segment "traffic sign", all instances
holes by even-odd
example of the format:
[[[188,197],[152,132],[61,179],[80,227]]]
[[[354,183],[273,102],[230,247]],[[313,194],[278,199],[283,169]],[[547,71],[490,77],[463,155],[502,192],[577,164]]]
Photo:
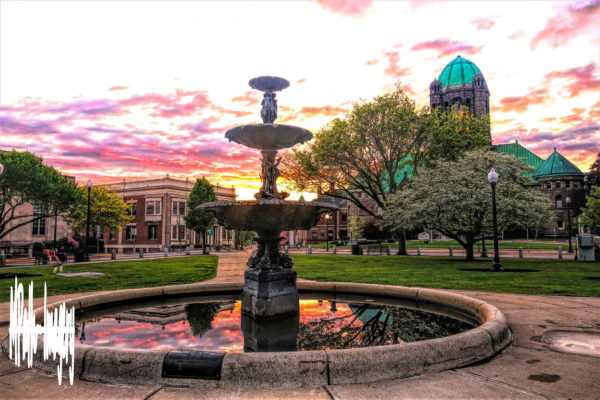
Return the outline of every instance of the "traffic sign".
[[[207,233],[209,236],[213,236],[214,234],[214,228],[210,228],[207,232]]]

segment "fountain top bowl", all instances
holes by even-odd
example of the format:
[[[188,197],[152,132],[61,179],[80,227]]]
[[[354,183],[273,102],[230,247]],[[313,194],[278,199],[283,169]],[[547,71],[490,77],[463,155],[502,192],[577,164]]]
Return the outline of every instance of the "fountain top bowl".
[[[234,127],[225,133],[225,137],[229,140],[243,145],[247,147],[263,150],[278,150],[291,147],[297,144],[303,143],[313,138],[313,134],[309,131],[303,128],[289,125],[275,124],[251,124]]]
[[[196,208],[214,212],[220,224],[229,229],[249,230],[258,232],[271,231],[279,232],[287,230],[309,229],[317,223],[321,215],[327,211],[340,209],[335,205],[327,202],[317,201],[308,202],[300,201],[286,201],[278,199],[261,199],[257,200],[231,201],[221,201],[202,204]]]
[[[279,77],[271,76],[262,76],[251,79],[248,84],[253,88],[260,91],[267,92],[271,92],[280,91],[290,86],[290,82],[287,80]]]

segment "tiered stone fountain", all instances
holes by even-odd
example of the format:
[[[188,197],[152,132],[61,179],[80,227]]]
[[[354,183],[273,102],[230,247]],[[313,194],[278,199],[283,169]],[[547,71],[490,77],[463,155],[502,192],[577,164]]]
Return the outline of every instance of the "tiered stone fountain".
[[[245,271],[242,304],[242,310],[256,319],[262,319],[298,312],[298,297],[296,285],[296,272],[292,270],[293,263],[289,256],[280,252],[279,248],[282,231],[299,229],[305,230],[315,226],[323,212],[336,207],[322,202],[286,201],[287,193],[279,192],[276,185],[280,172],[278,168],[281,158],[277,158],[277,151],[311,140],[314,136],[307,130],[296,126],[273,124],[277,117],[277,102],[275,93],[289,87],[289,81],[278,77],[262,76],[248,81],[251,87],[264,93],[261,115],[263,123],[238,126],[227,131],[224,136],[229,140],[261,151],[262,156],[261,175],[262,186],[253,201],[224,201],[204,204],[198,207],[215,213],[220,224],[229,229],[249,230],[257,232],[258,250],[253,252],[247,263],[249,269]]]

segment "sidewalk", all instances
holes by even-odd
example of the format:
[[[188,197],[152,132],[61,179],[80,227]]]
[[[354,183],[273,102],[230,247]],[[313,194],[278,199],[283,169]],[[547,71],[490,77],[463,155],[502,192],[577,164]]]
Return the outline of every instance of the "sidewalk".
[[[0,397],[8,399],[36,398],[53,399],[92,399],[111,398],[144,399],[237,399],[418,399],[502,399],[506,398],[527,399],[600,399],[600,381],[598,377],[600,358],[566,353],[555,351],[542,341],[542,336],[553,331],[594,333],[600,343],[600,298],[520,295],[467,291],[452,291],[481,299],[494,304],[505,314],[514,335],[514,343],[490,361],[459,369],[405,379],[365,384],[328,386],[320,388],[275,389],[271,390],[255,389],[232,390],[147,387],[106,384],[76,380],[72,387],[66,382],[59,386],[55,377],[30,369],[16,369],[4,354],[0,354]],[[211,282],[242,281],[248,253],[221,253],[216,277]],[[8,335],[9,303],[0,303],[0,338]],[[49,303],[79,296],[75,295],[49,297]],[[585,342],[573,340],[570,344],[571,348],[586,346]],[[36,299],[35,306],[42,305],[42,299]]]

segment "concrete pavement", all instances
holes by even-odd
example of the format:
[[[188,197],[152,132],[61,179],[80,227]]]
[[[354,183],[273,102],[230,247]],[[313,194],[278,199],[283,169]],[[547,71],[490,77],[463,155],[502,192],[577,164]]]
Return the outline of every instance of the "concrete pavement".
[[[320,388],[277,389],[270,390],[258,389],[237,390],[173,388],[115,385],[77,380],[73,386],[66,384],[59,386],[55,377],[34,370],[16,369],[4,354],[0,354],[0,397],[9,399],[34,398],[87,398],[175,399],[200,398],[233,399],[237,398],[258,399],[390,399],[401,398],[438,399],[442,398],[479,399],[521,398],[526,399],[600,399],[600,344],[596,349],[596,356],[571,354],[552,350],[557,348],[569,351],[589,347],[589,343],[573,341],[562,347],[549,344],[546,340],[556,331],[568,332],[587,332],[600,339],[600,298],[518,295],[468,291],[452,291],[484,300],[497,306],[506,316],[514,335],[514,342],[500,354],[486,362],[459,369],[405,379],[356,385],[333,385]],[[228,282],[243,280],[244,263],[248,253],[225,253],[220,256],[218,270],[213,282]],[[0,306],[0,337],[7,336],[9,315],[8,304],[3,302]],[[77,294],[48,298],[50,302],[81,296]],[[42,303],[38,298],[36,306]]]

